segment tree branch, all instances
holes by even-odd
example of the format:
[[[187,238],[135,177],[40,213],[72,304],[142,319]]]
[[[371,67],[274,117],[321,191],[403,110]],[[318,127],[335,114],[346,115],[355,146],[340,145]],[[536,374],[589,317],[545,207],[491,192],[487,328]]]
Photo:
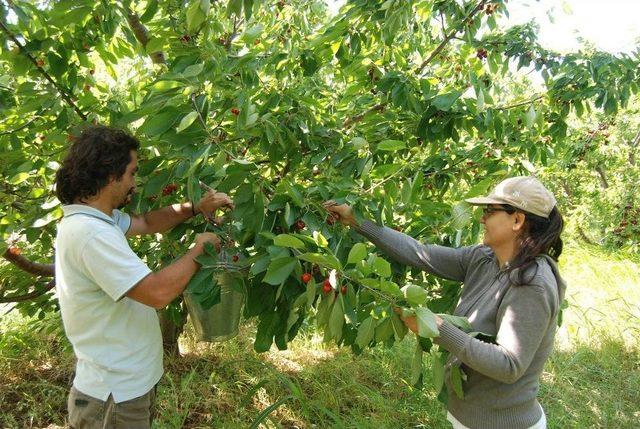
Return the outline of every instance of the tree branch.
[[[424,62],[416,69],[416,73],[420,74],[423,70],[442,50],[445,46],[466,24],[477,12],[483,9],[485,4],[486,0],[481,0],[478,4],[462,21],[462,25],[459,27],[452,30],[436,48]]]
[[[141,22],[139,17],[137,13],[127,8],[126,15],[127,21],[138,42],[142,44],[142,46],[146,48],[146,46],[149,41],[149,37],[147,28]],[[163,51],[158,51],[149,54],[150,58],[151,58],[153,63],[158,64],[165,64],[166,60]]]
[[[54,264],[44,264],[31,261],[18,253],[8,248],[2,255],[5,259],[24,271],[33,275],[52,277],[55,275],[55,271]]]
[[[42,289],[31,292],[26,294],[14,296],[4,297],[0,297],[0,303],[7,303],[22,302],[36,298],[44,294],[49,291],[55,287],[55,278],[54,280],[49,281],[46,286]]]
[[[420,74],[425,67],[441,52],[444,47],[461,29],[466,23],[470,19],[479,11],[483,9],[486,0],[481,0],[475,8],[463,19],[461,27],[452,30],[421,65],[416,69],[416,73]],[[363,119],[367,114],[384,109],[387,103],[379,103],[366,111],[346,120],[343,124],[343,128],[347,128],[354,123]]]
[[[387,103],[383,102],[376,105],[370,108],[364,112],[354,116],[346,120],[343,124],[343,128],[347,128],[354,123],[357,122],[361,121],[367,114],[377,111],[382,111],[385,107]]]
[[[497,107],[493,110],[506,110],[514,108],[523,106],[534,103],[539,100],[545,97],[543,96],[545,95],[538,95],[532,99],[525,101],[513,104],[514,105],[509,105],[501,107]]]
[[[57,83],[42,67],[38,65],[37,61],[25,47],[5,25],[1,20],[0,22],[0,26],[5,33],[18,47],[21,53],[23,53],[34,65],[39,72],[56,88],[63,98],[74,110],[81,118],[82,120],[86,121],[87,117],[79,108],[69,96],[62,87],[60,87]]]

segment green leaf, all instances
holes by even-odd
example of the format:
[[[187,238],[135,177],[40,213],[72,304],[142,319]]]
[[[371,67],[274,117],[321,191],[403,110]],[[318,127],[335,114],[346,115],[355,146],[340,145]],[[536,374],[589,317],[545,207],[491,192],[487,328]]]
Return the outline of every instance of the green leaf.
[[[139,131],[145,134],[149,137],[154,137],[162,134],[170,129],[177,120],[177,116],[175,112],[171,111],[172,112],[164,112],[156,115],[152,115],[148,116],[144,123],[140,128]]]
[[[194,77],[198,75],[203,71],[204,67],[204,63],[199,63],[197,64],[191,65],[185,68],[185,69],[181,74],[184,78]]]
[[[367,249],[365,243],[356,243],[350,250],[348,255],[348,259],[347,264],[354,264],[359,262],[365,259],[367,255]]]
[[[482,112],[485,108],[485,99],[484,92],[482,89],[478,89],[477,92],[477,96],[476,107],[478,112]]]
[[[198,30],[201,25],[205,22],[210,8],[210,0],[191,0],[191,1],[187,9],[186,16],[187,30],[191,35]]]
[[[535,122],[537,114],[533,104],[531,104],[525,116],[525,121],[527,128],[531,129],[533,126]]]
[[[141,23],[146,23],[153,18],[158,9],[158,1],[156,0],[150,0],[147,5],[147,7],[144,13],[143,14],[140,18]]]
[[[278,246],[285,247],[300,249],[305,247],[304,243],[299,239],[291,235],[287,234],[280,234],[274,238],[274,244]]]
[[[433,378],[433,383],[436,393],[439,393],[442,389],[444,385],[445,370],[445,366],[443,360],[443,353],[436,351],[432,348],[431,357],[432,368]]]
[[[394,151],[407,148],[406,147],[406,143],[404,141],[396,140],[384,140],[378,144],[377,149],[379,151]]]
[[[417,385],[420,381],[423,374],[423,361],[422,359],[423,355],[423,351],[419,343],[417,341],[415,348],[411,366],[411,385]]]
[[[464,395],[462,384],[462,375],[460,367],[457,365],[452,365],[450,369],[450,378],[452,387],[455,393],[458,398],[463,399]]]
[[[371,265],[372,268],[375,273],[384,278],[391,276],[391,267],[389,262],[380,257],[375,257]]]
[[[315,242],[318,247],[325,248],[328,246],[328,242],[324,236],[318,231],[313,231],[312,235]]]
[[[184,116],[176,129],[176,132],[180,132],[184,130],[190,126],[195,120],[198,116],[198,112],[194,111],[193,111]]]
[[[419,334],[420,336],[428,338],[439,337],[439,332],[436,321],[435,315],[432,311],[425,307],[419,307],[415,309],[415,313],[417,321]]]
[[[153,37],[147,43],[145,47],[145,51],[150,54],[156,52],[162,51],[164,47],[164,43],[165,43],[164,39]]]
[[[312,278],[307,284],[306,287],[307,304],[308,306],[312,306],[316,296],[316,284],[315,279]]]
[[[460,202],[453,207],[451,220],[453,229],[461,229],[465,227],[471,223],[472,217],[472,211],[471,207],[468,203],[464,202]]]
[[[397,284],[391,281],[380,279],[379,287],[380,291],[392,297],[402,297],[403,295],[401,290]]]
[[[265,282],[272,285],[280,285],[291,273],[294,269],[298,263],[297,259],[292,257],[285,257],[272,260],[267,270],[267,272],[263,280]]]
[[[393,337],[394,333],[393,325],[391,317],[387,317],[378,323],[375,329],[375,342],[384,342]]]
[[[341,265],[339,261],[335,256],[331,255],[325,255],[317,253],[305,253],[297,257],[300,259],[309,262],[316,263],[323,266],[335,269],[341,269]]]
[[[254,350],[258,353],[266,352],[270,349],[273,342],[275,328],[279,320],[278,314],[275,312],[270,312],[268,313],[263,313],[260,317],[260,322],[259,322],[254,343]]]
[[[450,109],[457,99],[461,96],[462,92],[460,91],[455,91],[445,94],[439,95],[433,98],[432,103],[438,110],[447,111]]]
[[[211,279],[212,274],[215,270],[212,268],[202,268],[193,276],[191,278],[185,289],[188,291],[197,291],[200,287],[207,279]]]
[[[339,295],[335,301],[332,309],[329,321],[329,328],[332,338],[337,342],[339,342],[342,336],[342,330],[344,323],[344,311],[342,301],[342,295]]]
[[[356,340],[356,344],[362,349],[368,346],[369,343],[374,339],[376,323],[375,319],[369,316],[361,323],[358,329]]]
[[[408,329],[404,323],[399,316],[394,312],[391,316],[395,339],[399,342],[404,338],[408,331]]]
[[[243,0],[243,7],[245,14],[245,18],[247,22],[250,18],[251,18],[253,10],[254,0]]]
[[[231,17],[232,13],[239,17],[241,15],[243,3],[243,0],[229,0],[227,7],[227,16]]]
[[[472,332],[473,328],[468,319],[468,318],[460,316],[456,316],[447,314],[438,314],[438,316],[447,321],[466,332]]]
[[[428,295],[426,291],[422,287],[412,284],[408,284],[401,289],[406,300],[413,306],[417,306],[424,305],[427,299]]]

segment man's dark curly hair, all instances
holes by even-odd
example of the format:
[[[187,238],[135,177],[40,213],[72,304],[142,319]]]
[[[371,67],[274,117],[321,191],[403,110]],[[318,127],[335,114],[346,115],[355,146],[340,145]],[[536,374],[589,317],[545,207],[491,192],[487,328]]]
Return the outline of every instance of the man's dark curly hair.
[[[59,200],[64,204],[73,204],[77,199],[81,201],[97,194],[99,190],[106,186],[111,178],[121,179],[126,170],[126,166],[131,160],[131,150],[137,151],[140,145],[137,139],[123,130],[105,126],[91,126],[84,129],[74,142],[56,175],[56,193]]]

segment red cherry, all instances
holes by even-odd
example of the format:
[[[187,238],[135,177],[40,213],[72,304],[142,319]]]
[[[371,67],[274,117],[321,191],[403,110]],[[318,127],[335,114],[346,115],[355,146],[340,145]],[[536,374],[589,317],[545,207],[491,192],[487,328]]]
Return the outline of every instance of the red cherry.
[[[309,273],[306,272],[302,274],[301,278],[302,282],[306,284],[307,283],[312,279],[312,275]]]
[[[164,187],[162,192],[163,196],[166,196],[171,194],[172,193],[177,189],[177,185],[173,184],[169,184]]]
[[[332,286],[329,279],[326,279],[323,284],[323,291],[326,295],[327,294],[332,291]]]
[[[38,67],[43,67],[45,63],[43,59],[38,59],[37,58],[36,63]]]
[[[239,256],[237,255],[233,255],[232,257],[232,261],[235,262],[237,262],[239,260]]]
[[[346,295],[347,291],[347,286],[343,286],[342,285],[341,290],[342,295]]]
[[[234,107],[234,108],[231,109],[232,114],[236,116],[238,116],[240,114],[240,110],[239,109]]]
[[[301,220],[299,220],[295,223],[295,227],[297,230],[301,230],[305,228],[306,226],[305,222]]]

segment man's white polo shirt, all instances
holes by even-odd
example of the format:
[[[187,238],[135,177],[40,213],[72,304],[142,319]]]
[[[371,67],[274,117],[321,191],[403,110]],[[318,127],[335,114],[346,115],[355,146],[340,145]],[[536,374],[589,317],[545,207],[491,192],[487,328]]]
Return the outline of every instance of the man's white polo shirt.
[[[156,310],[125,296],[128,291],[151,272],[144,262],[131,250],[124,235],[132,222],[129,216],[115,209],[111,218],[97,209],[84,205],[68,205],[63,207],[64,216],[58,227],[55,264],[57,291],[66,334],[73,346],[77,359],[75,379],[73,383],[76,389],[85,394],[104,401],[112,394],[116,403],[136,398],[148,392],[161,378],[163,371],[162,339]]]

